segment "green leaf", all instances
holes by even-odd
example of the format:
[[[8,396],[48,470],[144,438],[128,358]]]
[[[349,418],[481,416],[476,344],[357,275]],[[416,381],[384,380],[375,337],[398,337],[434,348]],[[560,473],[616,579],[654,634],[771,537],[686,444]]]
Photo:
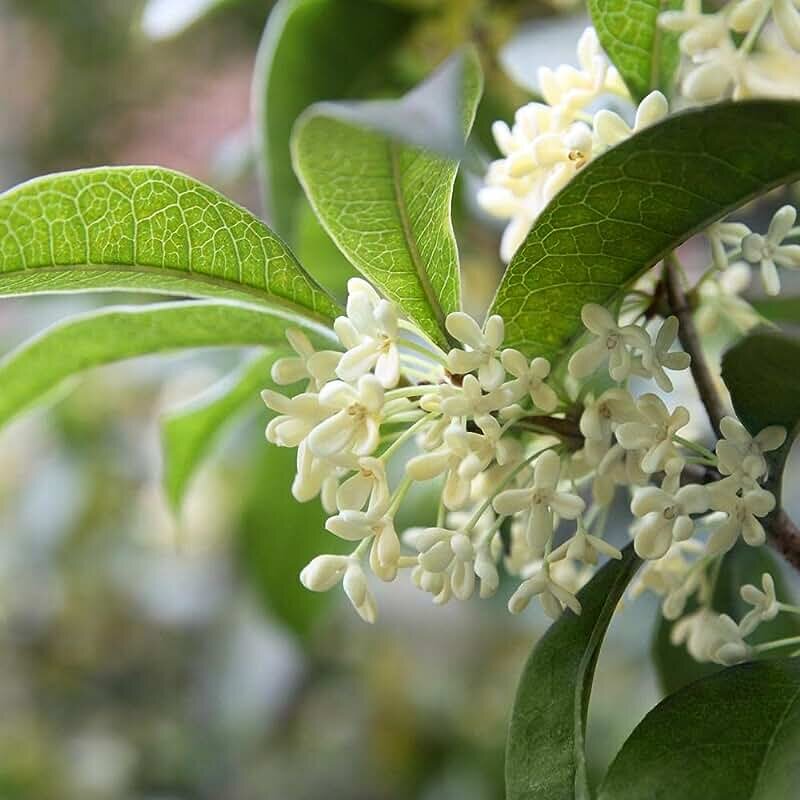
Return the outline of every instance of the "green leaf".
[[[602,46],[618,70],[634,98],[640,100],[653,89],[661,89],[668,93],[680,57],[676,35],[661,30],[657,23],[657,17],[663,10],[683,8],[680,0],[589,0],[588,5],[592,20]]]
[[[722,377],[729,390],[734,408],[738,417],[753,436],[768,425],[780,425],[788,430],[787,440],[780,450],[766,454],[771,468],[770,487],[780,501],[781,479],[784,465],[794,438],[800,430],[800,340],[773,331],[758,331],[745,337],[724,354],[722,361]]]
[[[715,220],[772,187],[800,178],[800,102],[747,101],[680,113],[642,131],[587,165],[549,204],[510,263],[491,309],[506,319],[506,346],[559,361],[583,331],[579,312],[589,301],[609,306],[617,302],[633,281],[670,251]]]
[[[238,369],[218,382],[189,402],[165,415],[161,421],[161,437],[164,467],[163,472],[163,483],[168,499],[175,510],[179,509],[186,491],[194,474],[225,428],[246,408],[257,403],[260,390],[270,383],[270,369],[277,356],[272,352],[258,354],[248,360]]]
[[[796,325],[800,325],[800,297],[796,296],[780,297],[760,299],[752,303],[756,311],[768,320],[777,323],[791,323]]]
[[[686,800],[789,800],[796,797],[800,767],[800,659],[783,659],[740,665],[703,679],[668,697],[647,715],[631,735],[612,764],[600,790],[599,800],[681,799]]]
[[[284,341],[286,320],[257,309],[219,301],[187,301],[139,306],[113,307],[76,316],[52,326],[7,355],[0,362],[0,426],[71,376],[90,368],[142,355],[188,348],[261,345]]]
[[[336,594],[337,588],[323,594],[307,591],[299,581],[299,572],[315,556],[321,553],[341,553],[347,551],[349,543],[327,532],[324,527],[326,516],[318,500],[298,504],[291,494],[291,483],[296,470],[296,450],[261,445],[247,488],[246,501],[238,533],[238,562],[245,575],[249,577],[265,606],[299,636],[308,636],[316,620]]]
[[[378,85],[387,68],[384,63],[394,47],[405,34],[413,17],[397,8],[361,0],[280,0],[273,9],[264,32],[256,63],[253,94],[265,203],[277,231],[294,243],[298,205],[302,198],[301,189],[292,171],[289,144],[293,124],[303,110],[316,101],[361,96],[372,85]]]
[[[794,603],[793,594],[784,578],[782,566],[767,547],[752,547],[741,541],[724,556],[717,579],[711,605],[715,611],[728,614],[738,622],[750,608],[742,599],[739,592],[741,586],[748,583],[761,587],[761,575],[766,571],[773,576],[778,598],[783,602]],[[701,663],[694,660],[683,645],[675,646],[669,641],[670,631],[674,624],[659,614],[656,623],[656,631],[653,643],[653,655],[660,684],[666,694],[671,694],[694,680],[720,671],[722,667],[712,663]],[[800,619],[794,614],[780,614],[774,619],[762,623],[748,639],[753,644],[800,635]],[[696,607],[687,607],[687,612],[694,611]]]
[[[297,122],[293,139],[293,157],[296,170],[314,210],[335,242],[353,263],[436,342],[447,347],[444,318],[461,305],[458,255],[451,219],[451,204],[458,162],[397,140],[395,136],[414,126],[428,135],[432,126],[420,124],[421,109],[444,109],[445,118],[456,100],[451,95],[454,85],[462,90],[457,122],[461,147],[473,121],[481,89],[481,71],[475,52],[469,50],[449,61],[434,76],[399,101],[378,101],[350,106],[323,104],[311,107]],[[452,145],[446,118],[437,135],[437,142]],[[388,134],[363,126],[364,120],[392,131]]]
[[[153,167],[117,167],[86,170],[37,178],[0,195],[0,294],[24,294],[70,290],[135,289],[154,292],[241,299],[327,323],[338,314],[338,307],[298,263],[282,241],[250,213],[208,187],[181,174]]]
[[[611,561],[600,570],[578,596],[583,608],[579,617],[568,611],[553,625],[535,647],[524,669],[513,708],[506,755],[506,788],[508,800],[587,800],[590,796],[586,772],[584,741],[587,713],[594,670],[604,635],[620,598],[640,563],[630,545],[624,552],[622,561]]]

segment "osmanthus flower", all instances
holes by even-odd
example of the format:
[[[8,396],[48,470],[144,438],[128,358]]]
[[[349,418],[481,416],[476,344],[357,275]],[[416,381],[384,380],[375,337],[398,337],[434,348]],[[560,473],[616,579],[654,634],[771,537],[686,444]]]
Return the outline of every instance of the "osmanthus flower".
[[[637,325],[629,325],[619,326],[610,312],[602,306],[591,303],[582,306],[581,317],[584,325],[596,338],[573,353],[568,364],[569,373],[576,379],[585,378],[607,363],[610,376],[616,381],[624,381],[630,376],[632,364],[632,350],[636,349],[644,353],[651,349],[651,341],[646,331]]]
[[[517,442],[510,437],[503,437],[504,431],[497,419],[489,415],[475,417],[475,424],[481,432],[454,430],[451,435],[453,439],[460,439],[459,453],[466,453],[458,469],[461,476],[470,480],[477,477],[493,463],[503,466],[519,459],[519,447]]]
[[[384,389],[380,381],[371,373],[360,377],[356,386],[340,381],[334,381],[325,385],[319,393],[319,405],[332,415],[314,427],[308,435],[309,446],[314,455],[325,458],[349,452],[358,456],[372,454],[379,442],[379,431],[384,409]]]
[[[776,501],[773,493],[761,488],[753,488],[739,492],[729,478],[709,485],[708,489],[711,509],[722,512],[722,516],[715,516],[711,521],[714,526],[707,545],[709,554],[721,554],[732,548],[740,536],[750,546],[759,546],[765,544],[766,538],[764,529],[758,518],[766,517],[775,507]]]
[[[261,396],[267,407],[279,414],[268,423],[265,433],[267,440],[274,444],[284,447],[297,447],[321,421],[330,416],[331,410],[320,403],[319,394],[307,392],[289,398],[275,391],[266,389],[262,391]]]
[[[439,407],[442,413],[451,418],[486,416],[500,409],[508,403],[509,399],[508,393],[502,386],[492,391],[485,393],[481,390],[480,382],[474,375],[469,374],[464,376],[461,386],[449,386],[442,390],[440,403]]]
[[[277,359],[273,364],[271,371],[272,378],[275,383],[282,386],[294,384],[302,380],[309,381],[307,391],[318,391],[327,382],[334,378],[342,353],[334,351],[315,351],[311,342],[305,333],[299,329],[291,328],[286,330],[286,338],[297,356],[288,356]]]
[[[358,458],[355,464],[353,474],[339,485],[336,495],[336,505],[339,510],[361,510],[368,504],[376,506],[388,503],[390,492],[384,464],[380,459],[369,456]]]
[[[800,13],[796,0],[738,0],[731,9],[729,17],[730,28],[738,33],[746,33],[762,18],[763,14],[771,10],[776,24],[788,45],[796,50],[800,48]]]
[[[454,338],[466,345],[466,349],[451,349],[447,357],[448,368],[453,374],[462,375],[476,371],[479,383],[486,390],[498,389],[505,377],[505,372],[498,357],[504,336],[504,324],[501,316],[493,315],[487,319],[483,331],[470,316],[463,312],[453,312],[447,316],[445,325],[448,331]]]
[[[508,608],[511,613],[518,614],[526,608],[533,597],[537,596],[545,613],[552,619],[557,619],[567,607],[576,614],[581,614],[581,605],[574,593],[562,584],[558,582],[549,563],[544,561],[538,571],[531,577],[523,581],[509,599]]]
[[[346,595],[359,615],[365,622],[374,623],[377,617],[377,607],[373,596],[369,589],[366,577],[358,559],[352,556],[322,555],[316,557],[301,571],[300,578],[302,584],[309,590],[318,592],[327,591],[342,581]]]
[[[639,520],[634,526],[634,548],[640,557],[646,559],[659,559],[667,553],[673,543],[688,540],[694,532],[695,523],[691,515],[706,512],[709,507],[708,492],[704,486],[689,484],[673,492],[655,487],[645,487],[636,490],[631,505],[631,511]]]
[[[579,428],[585,439],[584,445],[587,461],[590,465],[596,465],[606,455],[612,444],[614,430],[620,423],[637,419],[638,415],[634,398],[626,388],[613,388],[607,390],[595,398],[591,393],[584,400],[584,409],[579,422]]]
[[[367,282],[359,278],[351,278],[348,282],[347,316],[336,318],[334,328],[341,342],[347,349],[340,359],[336,372],[339,378],[348,382],[353,382],[374,369],[374,374],[384,388],[394,387],[398,383],[400,372],[400,354],[398,344],[399,332],[397,311],[392,303],[381,298]]]
[[[739,628],[743,636],[749,636],[762,622],[774,619],[780,611],[780,605],[776,596],[774,580],[769,573],[762,573],[762,590],[751,584],[746,584],[740,588],[740,594],[745,603],[753,607],[739,622]]]
[[[650,475],[641,468],[643,451],[625,450],[620,444],[614,444],[606,453],[596,467],[592,487],[592,498],[595,503],[601,506],[607,506],[612,502],[617,486],[633,487],[643,486],[648,483]]]
[[[727,269],[729,265],[729,256],[726,248],[731,248],[739,251],[743,239],[751,233],[749,227],[743,223],[720,220],[705,228],[704,234],[708,241],[711,250],[712,260],[717,269],[721,271]]]
[[[573,535],[550,553],[547,560],[552,563],[565,558],[591,565],[597,564],[599,557],[603,555],[618,560],[622,558],[622,553],[615,547],[603,539],[588,532],[580,520],[576,530]]]
[[[747,289],[750,284],[752,275],[750,266],[744,262],[737,262],[726,268],[723,272],[708,278],[699,287],[699,297],[700,303],[695,316],[698,331],[703,335],[714,331],[722,320],[730,321],[739,331],[746,331],[758,324],[762,318],[745,299],[738,296]]]
[[[689,423],[690,417],[689,411],[684,406],[678,406],[672,413],[656,394],[648,393],[642,395],[637,402],[637,409],[640,415],[640,420],[623,423],[617,427],[615,434],[619,443],[627,450],[645,451],[640,465],[647,474],[663,470],[674,475],[682,470],[683,462],[672,438]]]
[[[637,107],[633,125],[629,125],[620,115],[613,111],[606,109],[602,109],[596,113],[593,119],[593,127],[596,140],[602,146],[607,148],[615,146],[633,135],[666,117],[669,111],[669,105],[666,98],[661,92],[656,90],[647,95]]]
[[[767,471],[767,463],[764,453],[779,449],[785,442],[787,434],[786,429],[781,426],[769,426],[760,431],[756,436],[752,436],[738,420],[733,417],[727,416],[720,421],[720,430],[724,438],[717,441],[716,450],[719,473],[728,476],[734,475],[755,480],[765,475]]]
[[[658,332],[652,348],[645,350],[642,357],[644,367],[647,372],[664,392],[672,392],[674,387],[672,381],[664,370],[679,371],[687,369],[691,361],[690,355],[682,351],[670,351],[677,337],[679,324],[676,316],[670,316],[665,319]]]
[[[339,467],[324,459],[317,458],[311,451],[307,439],[299,444],[297,452],[296,467],[296,474],[293,480],[291,489],[293,497],[299,502],[308,502],[319,495],[324,509],[327,513],[335,513],[338,509],[336,498],[339,484]]]
[[[516,402],[528,396],[536,408],[548,413],[553,412],[558,404],[558,397],[556,393],[545,381],[550,373],[550,363],[545,358],[536,357],[529,361],[522,353],[513,349],[506,349],[502,351],[501,360],[504,371],[514,376],[514,380],[508,382],[503,385],[508,392],[511,401]]]
[[[750,233],[742,241],[742,257],[751,264],[760,265],[761,277],[766,292],[771,295],[777,295],[780,291],[780,279],[776,267],[800,267],[800,244],[781,244],[795,224],[797,213],[795,208],[789,205],[784,205],[773,216],[766,234]]]
[[[526,535],[531,550],[540,556],[553,535],[554,523],[554,513],[565,519],[575,519],[585,510],[585,502],[578,495],[558,489],[561,465],[559,456],[551,449],[541,453],[536,460],[532,485],[525,488],[504,490],[495,497],[493,504],[495,511],[502,515],[509,515],[525,512],[529,512]]]
[[[738,625],[730,616],[716,613],[709,608],[703,607],[697,611],[682,618],[673,625],[670,635],[673,645],[685,644],[690,655],[699,662],[715,662],[728,666],[748,658],[752,649],[745,643]]]

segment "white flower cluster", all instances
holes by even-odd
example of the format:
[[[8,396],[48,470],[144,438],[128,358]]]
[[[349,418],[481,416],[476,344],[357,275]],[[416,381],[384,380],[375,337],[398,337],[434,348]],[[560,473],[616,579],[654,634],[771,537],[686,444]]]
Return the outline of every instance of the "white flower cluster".
[[[580,68],[563,65],[554,70],[543,68],[539,69],[538,82],[544,102],[531,102],[518,110],[512,128],[500,120],[493,125],[493,133],[502,157],[491,164],[486,177],[486,185],[479,191],[478,202],[490,215],[509,220],[501,242],[501,256],[507,263],[521,244],[541,211],[581,168],[597,155],[665,116],[668,110],[666,98],[659,92],[649,94],[639,106],[632,127],[612,110],[604,109],[591,116],[586,109],[604,95],[612,94],[630,101],[630,96],[616,69],[610,65],[600,46],[594,28],[587,28],[581,37],[577,49]]]
[[[701,0],[685,0],[683,11],[664,11],[658,18],[663,29],[680,33],[679,46],[688,63],[681,84],[681,91],[688,100],[696,102],[712,102],[731,96],[735,99],[760,96],[796,96],[798,91],[796,76],[800,61],[796,51],[800,51],[800,12],[796,0],[733,0],[712,13],[703,13]]]

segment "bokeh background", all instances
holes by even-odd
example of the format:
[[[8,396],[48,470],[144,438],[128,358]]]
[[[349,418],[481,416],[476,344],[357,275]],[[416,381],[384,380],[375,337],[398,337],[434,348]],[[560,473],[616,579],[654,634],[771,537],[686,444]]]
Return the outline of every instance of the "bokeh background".
[[[88,373],[0,432],[0,799],[5,800],[249,800],[259,798],[375,800],[491,800],[502,797],[503,745],[510,707],[523,660],[546,623],[535,610],[513,619],[505,611],[506,590],[492,601],[436,607],[404,582],[376,587],[382,616],[374,628],[362,624],[337,594],[312,596],[299,585],[296,573],[312,554],[332,547],[319,508],[294,504],[288,493],[294,453],[269,450],[262,436],[267,413],[255,400],[249,413],[233,422],[193,484],[180,515],[169,510],[160,483],[159,415],[209,387],[248,355],[230,350],[139,359]],[[256,50],[271,4],[268,0],[159,0],[0,0],[0,190],[45,172],[105,164],[157,164],[188,172],[262,215],[251,137],[250,88]],[[524,83],[537,64],[570,60],[585,18],[571,16],[575,3],[420,0],[415,36],[396,60],[387,93],[415,83],[463,39],[481,41],[494,88],[479,126],[485,136],[493,116],[509,116],[528,94],[501,74],[501,62]],[[659,693],[649,657],[656,604],[647,598],[619,614],[601,660],[589,734],[594,766],[599,771]],[[60,318],[110,302],[142,302],[120,295],[16,299],[0,302],[0,348],[3,352]],[[479,310],[497,281],[496,232],[460,221],[468,305]],[[340,290],[346,271],[325,242],[310,242],[301,256],[310,270]],[[424,521],[429,510],[423,495],[408,522]],[[519,32],[537,30],[536,49]],[[216,8],[193,23],[206,4]]]

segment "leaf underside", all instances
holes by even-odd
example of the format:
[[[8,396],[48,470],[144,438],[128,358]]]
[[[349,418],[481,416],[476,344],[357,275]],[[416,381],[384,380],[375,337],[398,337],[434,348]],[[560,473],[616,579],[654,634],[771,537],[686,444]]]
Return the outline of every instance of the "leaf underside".
[[[678,245],[723,215],[775,186],[800,178],[800,102],[746,101],[680,113],[642,131],[590,163],[551,201],[510,263],[491,309],[506,319],[506,345],[556,361],[564,357],[583,330],[579,312],[589,301],[609,306],[618,301],[633,281]]]

